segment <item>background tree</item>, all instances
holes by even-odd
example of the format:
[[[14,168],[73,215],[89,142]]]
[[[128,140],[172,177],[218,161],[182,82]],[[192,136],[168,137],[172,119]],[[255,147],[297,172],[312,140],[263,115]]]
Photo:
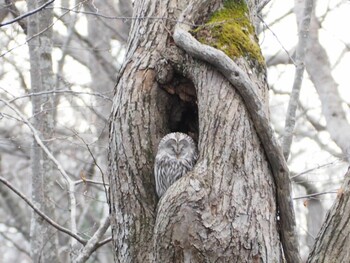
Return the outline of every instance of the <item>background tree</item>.
[[[96,249],[104,243],[97,243],[107,237],[102,238],[109,225],[108,214],[102,177],[106,164],[106,121],[108,117],[112,92],[118,65],[112,58],[118,57],[124,40],[114,28],[118,28],[128,31],[128,23],[113,22],[108,30],[100,29],[106,36],[89,39],[78,31],[85,17],[81,17],[77,12],[85,12],[87,16],[93,17],[91,26],[104,28],[106,22],[94,13],[99,10],[105,14],[121,15],[120,10],[127,16],[131,16],[130,2],[109,1],[106,8],[106,0],[100,3],[84,1],[56,1],[55,11],[48,1],[35,2],[35,6],[28,6],[22,1],[6,1],[2,6],[5,22],[16,20],[18,15],[34,13],[27,18],[35,22],[38,29],[24,19],[20,20],[23,31],[2,27],[2,40],[10,43],[16,39],[11,56],[4,51],[1,58],[7,62],[2,69],[3,83],[1,96],[5,119],[2,148],[2,174],[27,196],[32,193],[32,201],[36,200],[36,196],[42,196],[41,200],[33,202],[37,208],[69,230],[71,234],[78,236],[78,241],[57,229],[49,226],[38,215],[36,225],[43,224],[42,231],[32,227],[32,236],[29,235],[30,221],[24,209],[26,205],[9,191],[5,185],[1,184],[3,212],[9,213],[12,217],[4,215],[5,220],[1,222],[5,227],[2,242],[11,244],[15,244],[20,240],[21,245],[14,246],[22,253],[14,253],[9,248],[1,255],[6,262],[16,259],[28,260],[30,253],[33,260],[52,261],[56,262],[60,259],[64,262],[72,261],[85,262]],[[34,132],[38,134],[49,127],[44,123],[41,128],[33,123],[34,129],[26,129],[32,117],[39,123],[49,122],[52,126],[51,133],[39,138],[52,154],[53,159],[48,156],[35,139],[36,147],[31,147],[31,138]],[[90,258],[92,262],[110,262],[112,254],[107,247]],[[22,35],[28,31],[27,39],[35,53],[29,59],[26,50],[21,48]],[[44,158],[51,159],[46,162],[52,165],[50,173],[41,173]],[[112,39],[120,41],[112,56],[109,52]],[[30,158],[38,163],[31,173],[26,169]],[[7,83],[12,74],[17,74],[22,82]],[[51,56],[55,75],[45,73],[45,67],[50,67]],[[24,175],[31,175],[35,178],[46,175],[45,184]],[[55,18],[51,21],[41,14],[45,12],[54,14]],[[29,68],[37,73],[32,74],[32,83],[29,84]],[[57,250],[51,249],[58,234]],[[31,105],[38,113],[28,114]],[[92,79],[85,72],[97,72]],[[44,206],[53,206],[53,211],[46,210]],[[71,72],[67,65],[75,67],[75,72]],[[30,148],[37,152],[30,157]],[[33,189],[26,187],[32,180]],[[53,41],[53,52],[48,48]],[[62,33],[61,28],[67,28],[66,33]],[[33,99],[32,104],[28,103],[27,98]],[[16,109],[23,113],[18,116]],[[101,83],[102,78],[109,82]],[[54,29],[53,37],[49,32]],[[8,230],[15,229],[15,234]],[[12,45],[4,42],[4,46]],[[30,240],[32,247],[27,245]],[[53,216],[57,211],[58,217]],[[12,12],[15,8],[19,12]],[[70,114],[73,118],[67,118]]]
[[[144,80],[152,80],[156,72],[151,91],[135,91],[130,99],[136,110],[133,118],[138,116],[141,104],[133,104],[139,94],[151,92],[147,98],[157,98],[158,109],[150,108],[142,113],[155,111],[146,124],[138,130],[143,120],[134,119],[136,126],[130,128],[134,139],[124,145],[138,144],[139,130],[157,130],[149,138],[152,148],[145,144],[139,150],[141,159],[129,163],[133,172],[137,163],[144,177],[150,175],[155,149],[161,136],[171,130],[187,131],[203,147],[202,158],[207,155],[210,165],[204,163],[193,172],[197,174],[181,181],[165,198],[160,207],[170,213],[174,207],[167,209],[167,205],[179,204],[168,200],[178,195],[187,200],[186,192],[180,192],[186,184],[197,193],[190,196],[197,197],[213,185],[215,190],[203,195],[214,197],[206,200],[193,200],[187,204],[210,203],[210,214],[202,213],[201,222],[207,222],[204,233],[200,228],[190,230],[209,238],[219,233],[224,236],[230,230],[229,225],[222,226],[235,211],[213,221],[208,221],[211,214],[221,212],[226,203],[220,206],[212,200],[226,200],[233,192],[237,195],[242,194],[241,181],[231,182],[226,175],[227,186],[236,185],[235,191],[225,191],[222,195],[217,195],[221,190],[215,186],[220,174],[224,174],[231,168],[220,169],[219,157],[211,161],[219,151],[217,147],[224,140],[232,141],[232,149],[223,148],[228,163],[229,158],[245,147],[237,142],[245,136],[252,136],[251,149],[259,142],[259,153],[264,153],[256,126],[249,118],[253,116],[237,95],[238,85],[234,90],[221,74],[209,74],[213,71],[213,61],[200,61],[186,48],[172,41],[174,27],[187,3],[175,9],[175,0],[168,10],[142,10],[139,1],[134,2],[134,14],[131,2],[127,0],[90,1],[70,0],[41,1],[34,10],[21,0],[0,0],[0,41],[2,48],[0,52],[0,194],[0,261],[9,262],[16,260],[31,262],[30,255],[49,258],[52,251],[64,262],[111,262],[114,253],[110,245],[104,245],[110,236],[107,204],[105,191],[109,184],[104,184],[101,175],[107,173],[108,120],[115,84],[123,85],[122,80],[128,81],[123,72],[130,72],[130,68],[121,66],[122,61],[130,61],[131,54],[138,54],[141,68],[133,80],[139,79],[140,74],[148,76],[138,84],[132,81],[125,86],[150,87]],[[311,48],[306,51],[306,66],[296,111],[293,138],[288,164],[293,182],[293,194],[302,258],[306,260],[323,220],[323,215],[336,198],[337,202],[328,217],[333,223],[346,218],[347,212],[336,208],[346,203],[347,183],[340,187],[347,164],[347,132],[349,103],[347,99],[348,35],[340,24],[346,23],[350,6],[347,1],[316,1],[312,16],[308,40]],[[250,5],[251,15],[268,69],[269,93],[262,76],[253,77],[259,72],[263,73],[258,63],[252,63],[257,56],[247,56],[235,62],[246,70],[255,64],[250,76],[254,78],[253,83],[264,83],[261,92],[269,96],[270,103],[264,98],[277,136],[282,140],[288,104],[293,97],[290,93],[297,63],[298,24],[305,20],[305,3],[310,1],[281,2],[272,0]],[[148,190],[141,196],[153,199],[141,208],[148,217],[141,218],[143,237],[152,237],[144,231],[154,228],[144,225],[156,223],[157,234],[168,229],[163,227],[169,213],[155,222],[155,210],[147,211],[149,207],[155,208],[152,177],[146,177],[145,186],[134,191]],[[204,9],[202,17],[178,24],[183,30],[186,25],[197,29],[191,34],[204,43],[223,49],[218,37],[208,38],[209,33],[220,32],[220,26],[214,27],[206,25],[211,14]],[[223,110],[217,123],[208,123],[214,130],[231,125],[229,121],[233,120],[245,123],[234,127],[235,133],[228,129],[216,146],[198,130],[213,132],[202,125],[218,113],[214,105],[219,96],[220,101],[231,100],[239,112],[226,105],[218,104]],[[47,215],[55,219],[48,224],[39,220],[31,222],[53,235],[45,236],[30,230],[32,209],[14,193],[15,189],[9,190],[8,183],[34,202],[39,194],[45,197],[35,204]],[[324,254],[336,257],[336,246],[345,242],[329,243],[327,233],[337,233],[330,223],[326,223],[309,260],[317,260]],[[30,178],[41,178],[40,171],[29,165],[36,160],[48,158],[52,160],[45,163],[51,174],[43,190]],[[162,247],[151,244],[148,248],[156,257],[167,256]],[[53,122],[53,129],[45,135],[37,123]],[[247,154],[229,165],[245,169],[248,163],[239,166],[239,162],[253,157]],[[36,22],[43,31],[33,36],[33,24],[28,24],[29,20]],[[128,188],[141,183],[129,181],[122,188],[126,200]],[[243,210],[246,206],[235,203],[240,220],[244,221]],[[148,47],[147,40],[157,39],[156,52]],[[194,256],[196,251],[182,252],[176,249],[176,253],[187,257]],[[29,56],[27,42],[35,52],[46,56]],[[205,183],[200,184],[200,172],[207,170]],[[39,73],[30,79],[30,68],[37,69]],[[53,76],[45,73],[45,68],[52,68]],[[118,221],[133,228],[118,215]],[[128,251],[127,242],[123,242],[122,251]],[[169,73],[170,65],[175,69],[173,77]],[[160,14],[147,19],[146,13]],[[156,35],[154,28],[161,29],[161,36]],[[129,28],[135,19],[133,30],[129,35]],[[247,126],[243,135],[238,137],[242,128]],[[211,99],[197,104],[205,96]],[[277,201],[274,196],[269,197],[274,205]],[[53,14],[52,22],[47,16],[48,12]],[[251,246],[246,241],[241,249]],[[185,57],[178,50],[186,49]],[[209,112],[204,111],[209,105],[213,106]],[[57,246],[57,253],[54,248],[48,253],[48,248]],[[130,154],[132,149],[125,148],[126,153]],[[162,120],[153,124],[153,118]],[[164,109],[159,106],[168,101]],[[213,164],[216,170],[207,169]],[[142,105],[152,104],[142,100]],[[203,93],[195,93],[195,87]],[[237,53],[250,54],[245,50]],[[161,67],[148,68],[154,64]],[[168,20],[161,18],[166,13]],[[328,249],[324,249],[324,244],[329,244]],[[128,34],[131,42],[127,45]],[[129,56],[124,59],[127,49]],[[218,7],[214,4],[212,12]]]
[[[31,65],[31,89],[33,93],[39,93],[54,90],[54,79],[51,56],[52,52],[52,28],[46,28],[52,21],[52,10],[45,10],[39,14],[37,13],[29,17],[28,22],[28,38],[31,38],[38,33],[40,35],[29,42],[29,50]],[[54,207],[53,203],[49,202],[49,194],[55,180],[54,177],[53,165],[51,161],[44,151],[34,139],[31,154],[32,180],[32,200],[35,205],[41,208],[43,212],[50,215],[56,220]],[[48,227],[47,222],[43,221],[41,217],[33,212],[33,217],[31,221],[31,257],[34,262],[44,261],[45,262],[59,261],[57,232],[53,229]],[[52,93],[41,96],[33,96],[31,99],[32,104],[33,126],[38,132],[43,141],[50,140],[53,134],[55,121],[54,116],[54,97]],[[35,9],[46,2],[44,1],[28,1],[28,10]],[[50,149],[49,143],[46,143],[46,147]],[[47,243],[46,240],[53,240]],[[39,33],[44,30],[45,32]]]

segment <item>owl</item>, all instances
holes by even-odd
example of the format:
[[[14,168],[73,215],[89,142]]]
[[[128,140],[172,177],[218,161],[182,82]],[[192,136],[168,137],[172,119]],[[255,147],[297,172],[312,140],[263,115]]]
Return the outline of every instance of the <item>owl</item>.
[[[170,133],[163,137],[160,142],[158,147],[158,151],[155,160],[154,171],[156,186],[156,191],[159,198],[163,195],[168,188],[176,181],[192,169],[196,162],[198,155],[197,148],[192,138],[186,134],[178,132]]]

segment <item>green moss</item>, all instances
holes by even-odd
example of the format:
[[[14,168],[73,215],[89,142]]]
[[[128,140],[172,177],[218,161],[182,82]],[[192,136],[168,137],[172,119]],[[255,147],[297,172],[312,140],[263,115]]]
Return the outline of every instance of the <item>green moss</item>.
[[[213,14],[205,25],[199,27],[193,31],[196,37],[200,42],[211,46],[221,50],[226,54],[233,59],[240,57],[244,57],[250,60],[254,60],[258,62],[258,64],[263,65],[264,61],[257,38],[255,34],[254,28],[249,19],[249,12],[244,0],[228,0],[224,2],[224,6]]]

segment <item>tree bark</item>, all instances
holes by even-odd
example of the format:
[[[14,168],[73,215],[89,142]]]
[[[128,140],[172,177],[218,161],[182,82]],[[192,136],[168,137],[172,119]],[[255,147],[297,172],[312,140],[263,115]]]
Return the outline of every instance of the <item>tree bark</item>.
[[[199,160],[193,172],[170,188],[167,195],[160,202],[155,230],[155,262],[224,262],[228,261],[237,262],[257,261],[268,262],[279,262],[281,255],[275,214],[276,210],[273,182],[264,153],[244,105],[237,93],[223,77],[209,66],[197,61],[193,61],[190,74],[197,89],[198,107],[200,123],[199,127],[200,133],[199,145],[200,153]]]
[[[171,36],[176,22],[190,1],[178,0],[152,1],[136,1],[134,15],[141,17],[150,17],[154,19],[138,19],[132,24],[125,62],[116,89],[110,125],[109,169],[111,222],[116,262],[280,262],[283,258],[278,228],[275,185],[270,166],[250,115],[241,97],[229,81],[211,65],[189,56],[174,46]],[[199,159],[193,171],[172,185],[157,204],[153,174],[153,162],[157,145],[161,137],[181,127],[174,125],[174,103],[180,99],[181,103],[190,102],[197,106],[189,108],[198,116],[199,123],[195,130],[187,126],[187,132],[198,139]],[[254,92],[262,99],[264,111],[268,108],[267,89],[264,66],[254,68],[257,62],[241,55],[233,58],[258,89]],[[222,6],[222,1],[207,1],[204,10],[194,9],[193,12],[201,12],[203,20],[192,22],[198,24]],[[257,41],[253,33],[250,41]],[[249,8],[254,6],[253,1],[249,1]],[[244,1],[231,1],[242,5]]]
[[[161,136],[168,132],[164,113],[169,99],[159,86],[155,80],[155,64],[159,56],[157,45],[164,48],[169,38],[165,27],[169,23],[164,19],[165,25],[156,20],[146,19],[139,19],[134,21],[131,28],[129,44],[127,50],[127,59],[121,71],[121,75],[115,94],[110,125],[109,159],[110,177],[110,197],[111,223],[116,262],[151,262],[153,228],[155,220],[157,200],[154,187],[153,166],[153,160],[156,148]],[[155,1],[147,1],[142,3],[136,1],[134,14],[144,14],[144,10],[148,10],[147,16],[155,15]],[[159,5],[164,7],[169,4],[169,1],[160,1]],[[160,17],[167,17],[167,11],[163,8]]]
[[[44,10],[29,17],[28,30],[28,38],[33,37],[29,44],[31,83],[31,88],[33,93],[49,90],[53,90],[54,84],[51,53],[52,41],[52,29],[47,27],[52,23],[52,10]],[[32,198],[34,204],[47,214],[54,215],[54,203],[50,201],[49,194],[53,186],[53,164],[34,139],[31,156],[32,164]],[[39,216],[33,213],[31,224],[31,255],[34,262],[59,262],[57,231],[52,228]],[[37,131],[41,134],[43,141],[52,137],[54,125],[53,115],[54,111],[54,104],[53,95],[49,95],[43,96],[33,96],[31,99],[32,103],[33,125]],[[33,10],[47,1],[28,1],[28,10]]]

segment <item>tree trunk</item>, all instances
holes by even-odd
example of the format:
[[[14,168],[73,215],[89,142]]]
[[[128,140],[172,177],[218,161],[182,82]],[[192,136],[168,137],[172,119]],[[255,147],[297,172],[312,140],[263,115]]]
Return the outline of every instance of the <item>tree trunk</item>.
[[[350,135],[348,131],[350,130],[350,124],[347,118],[347,114],[342,106],[343,100],[342,100],[338,89],[338,85],[331,74],[332,70],[332,67],[326,52],[322,45],[320,43],[318,34],[320,26],[320,22],[318,21],[314,11],[313,10],[310,31],[310,39],[305,64],[306,62],[306,68],[311,80],[315,87],[322,105],[322,113],[326,121],[326,127],[332,139],[341,150],[346,161],[350,164]]]
[[[275,195],[272,178],[263,151],[243,103],[237,93],[223,77],[208,66],[201,62],[194,61],[190,70],[192,79],[197,90],[198,99],[199,125],[200,136],[198,145],[200,152],[199,160],[192,173],[176,184],[161,202],[158,210],[155,231],[155,248],[156,262],[224,262],[228,261],[237,262],[256,261],[271,262],[278,262],[281,256],[275,214],[276,210]]]
[[[152,17],[152,19],[136,19],[132,25],[127,51],[127,59],[121,72],[115,95],[110,126],[110,142],[109,167],[111,222],[116,262],[280,262],[283,258],[279,236],[277,217],[275,185],[270,167],[248,111],[241,97],[227,79],[212,66],[187,55],[175,46],[171,36],[176,22],[190,1],[180,0],[157,1],[135,1],[134,15],[141,17]],[[172,131],[180,131],[188,133],[198,142],[199,158],[194,170],[171,186],[159,201],[158,205],[154,186],[153,163],[159,138]],[[225,16],[225,12],[232,12],[232,24],[246,41],[228,47],[227,52],[258,88],[257,92],[267,111],[268,105],[265,68],[245,1],[226,1],[223,12],[216,13],[216,17]],[[201,25],[217,10],[222,7],[222,1],[207,1],[202,10],[192,9],[201,14],[201,20],[192,22]],[[204,37],[204,43],[212,40],[204,35],[217,25],[223,23],[215,22],[194,32],[198,38]],[[224,30],[210,44],[225,49],[226,43],[215,42],[224,34]],[[254,1],[247,1],[250,9],[254,8]],[[241,39],[236,34],[230,41]],[[245,24],[238,23],[243,20]]]
[[[28,30],[30,61],[31,85],[32,93],[36,93],[40,92],[53,90],[54,86],[54,81],[52,67],[51,51],[52,43],[51,39],[52,33],[52,28],[47,28],[52,22],[52,10],[42,10],[42,11],[29,17]],[[52,190],[54,181],[53,174],[53,165],[39,145],[33,139],[33,144],[31,156],[32,164],[32,197],[33,203],[48,215],[54,218],[54,204],[50,199],[49,194]],[[41,217],[33,212],[31,224],[31,254],[33,262],[59,262],[58,249],[57,250],[58,242],[57,231],[49,226]],[[33,125],[40,135],[43,140],[51,139],[53,134],[54,122],[53,118],[54,114],[54,102],[52,93],[47,95],[35,96],[31,96],[33,117]],[[28,9],[33,10],[47,1],[34,1],[28,1]]]
[[[349,251],[350,241],[349,237],[350,233],[350,227],[348,223],[350,219],[350,168],[345,175],[345,180],[342,187],[339,189],[337,199],[327,214],[325,221],[317,238],[314,247],[309,256],[307,262],[346,262],[350,259]]]

